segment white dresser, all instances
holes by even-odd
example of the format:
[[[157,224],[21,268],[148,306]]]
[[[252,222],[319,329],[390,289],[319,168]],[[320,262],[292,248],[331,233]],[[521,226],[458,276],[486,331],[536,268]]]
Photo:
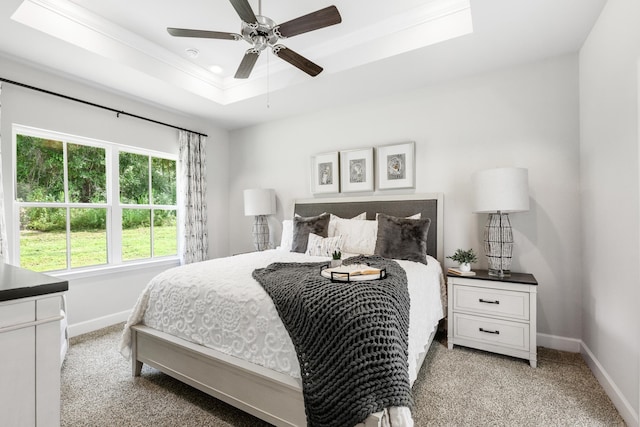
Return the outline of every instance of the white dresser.
[[[60,426],[60,365],[61,351],[60,347],[61,301],[64,294],[68,289],[68,283],[46,275],[0,263],[0,350],[0,414],[2,414],[2,425],[21,427],[41,426]]]
[[[537,367],[536,329],[536,308],[537,282],[532,274],[514,273],[509,277],[501,278],[489,276],[486,271],[478,270],[475,276],[459,276],[447,274],[448,290],[448,348],[452,349],[454,345],[459,345],[530,360],[531,367]]]

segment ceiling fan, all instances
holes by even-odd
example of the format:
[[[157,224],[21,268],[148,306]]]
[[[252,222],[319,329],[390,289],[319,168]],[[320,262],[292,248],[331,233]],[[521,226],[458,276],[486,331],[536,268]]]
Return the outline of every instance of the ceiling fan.
[[[277,56],[311,76],[317,76],[323,68],[297,53],[281,44],[277,44],[278,40],[287,38],[340,23],[342,19],[336,7],[330,6],[278,25],[272,19],[261,15],[261,1],[259,7],[259,14],[255,15],[248,0],[229,0],[242,21],[241,26],[241,34],[202,30],[175,28],[167,28],[168,33],[177,37],[184,37],[207,38],[229,40],[244,40],[253,46],[246,51],[234,77],[238,79],[245,79],[249,77],[260,53],[268,47],[271,47],[273,53]]]

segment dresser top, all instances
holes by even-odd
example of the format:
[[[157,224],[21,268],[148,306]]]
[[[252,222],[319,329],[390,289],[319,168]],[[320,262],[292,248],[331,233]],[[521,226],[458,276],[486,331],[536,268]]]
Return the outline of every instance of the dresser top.
[[[59,292],[63,292],[68,290],[68,281],[57,278],[0,262],[0,302],[30,297],[34,297]]]
[[[476,279],[500,282],[516,283],[530,285],[538,285],[538,282],[532,274],[524,273],[516,273],[512,272],[510,276],[502,278],[494,276],[490,276],[487,270],[473,270],[476,274],[472,276],[456,275],[457,274],[448,273],[447,276],[452,277],[458,277],[468,279]]]

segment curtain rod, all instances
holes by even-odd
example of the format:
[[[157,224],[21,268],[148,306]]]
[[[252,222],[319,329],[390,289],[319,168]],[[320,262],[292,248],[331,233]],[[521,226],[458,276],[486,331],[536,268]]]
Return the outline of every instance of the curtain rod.
[[[176,126],[170,124],[145,117],[130,113],[87,101],[76,98],[51,91],[7,79],[0,77],[0,81],[4,82],[25,88],[56,96],[62,98],[110,111],[116,113],[119,118],[121,114],[142,120],[184,131],[190,132],[202,136],[207,137],[208,135],[198,132]]]

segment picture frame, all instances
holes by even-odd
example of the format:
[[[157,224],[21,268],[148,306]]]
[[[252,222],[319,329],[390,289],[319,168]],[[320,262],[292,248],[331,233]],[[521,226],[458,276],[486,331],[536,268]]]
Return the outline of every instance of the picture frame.
[[[334,193],[338,193],[340,189],[339,166],[339,154],[336,150],[335,152],[325,153],[316,155],[311,158],[311,191],[313,194]]]
[[[379,146],[376,149],[378,187],[380,190],[391,189],[415,188],[415,142],[405,142],[407,143]]]
[[[350,150],[340,152],[340,170],[341,192],[362,192],[374,190],[374,151],[372,147],[370,148]]]

